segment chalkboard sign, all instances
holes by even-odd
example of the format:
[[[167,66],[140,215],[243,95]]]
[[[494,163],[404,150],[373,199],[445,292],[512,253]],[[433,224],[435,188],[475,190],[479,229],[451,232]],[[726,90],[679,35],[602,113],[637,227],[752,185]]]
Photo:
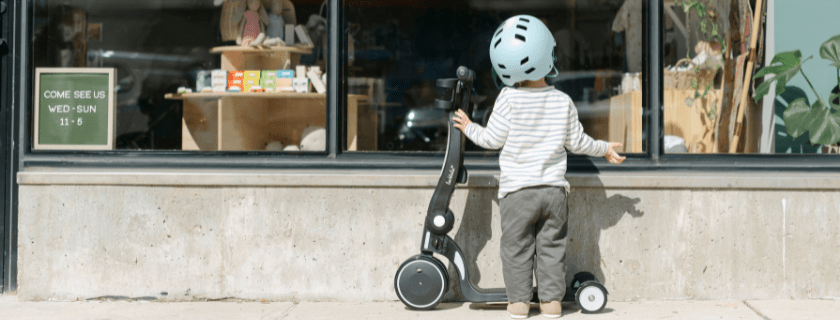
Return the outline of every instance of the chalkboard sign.
[[[34,140],[33,149],[48,150],[113,150],[114,142],[115,97],[114,92],[116,73],[115,69],[109,68],[37,68],[35,85]]]

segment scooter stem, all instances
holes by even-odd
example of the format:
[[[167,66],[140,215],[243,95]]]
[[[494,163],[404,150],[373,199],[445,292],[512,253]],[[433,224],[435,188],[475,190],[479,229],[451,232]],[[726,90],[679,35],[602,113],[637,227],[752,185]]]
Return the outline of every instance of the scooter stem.
[[[470,102],[475,73],[462,65],[457,71],[458,79],[439,79],[436,84],[440,89],[451,90],[451,96],[446,99],[436,99],[435,107],[447,110],[448,122],[448,137],[447,148],[443,165],[438,183],[429,205],[425,225],[427,230],[439,235],[446,235],[454,226],[454,216],[448,208],[456,183],[466,183],[468,175],[463,163],[465,140],[464,134],[454,126],[455,112],[460,109],[465,111],[469,115],[472,110]]]

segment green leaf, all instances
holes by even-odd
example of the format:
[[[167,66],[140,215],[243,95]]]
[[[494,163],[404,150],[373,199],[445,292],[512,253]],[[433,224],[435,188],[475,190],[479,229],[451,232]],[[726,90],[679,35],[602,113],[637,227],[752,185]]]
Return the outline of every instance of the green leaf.
[[[797,138],[806,132],[810,132],[809,137],[810,142],[815,145],[831,145],[840,141],[840,112],[834,112],[828,107],[824,105],[819,101],[815,102],[813,106],[809,107],[804,98],[799,98],[789,104],[788,108],[784,111],[783,116],[787,133],[793,138]]]
[[[784,112],[783,117],[787,133],[794,139],[805,133],[811,125],[814,118],[811,113],[813,111],[804,98],[799,98],[790,103]]]
[[[840,141],[840,113],[832,112],[830,108],[823,106],[821,102],[817,101],[814,105],[814,109],[818,109],[819,114],[812,124],[814,126],[808,129],[811,131],[811,143],[817,145],[823,145],[825,146],[834,144]]]
[[[821,45],[820,50],[820,56],[825,59],[832,61],[832,65],[836,67],[840,68],[840,35],[836,35],[825,42]]]
[[[706,31],[706,21],[704,20],[702,21],[700,21],[700,26],[701,30],[705,35]]]
[[[787,84],[800,70],[801,66],[804,62],[800,51],[796,50],[797,51],[785,52],[775,55],[770,65],[764,67],[753,77],[756,79],[772,73],[776,75],[759,85],[755,90],[755,94],[754,98],[756,102],[769,93],[770,86],[773,82],[777,82],[775,96],[777,96],[783,93]]]

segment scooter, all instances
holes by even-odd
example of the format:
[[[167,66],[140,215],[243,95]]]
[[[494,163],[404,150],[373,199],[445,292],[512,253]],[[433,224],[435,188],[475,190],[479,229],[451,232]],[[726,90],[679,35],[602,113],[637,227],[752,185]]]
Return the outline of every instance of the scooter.
[[[484,289],[474,286],[471,282],[462,251],[452,238],[446,234],[453,229],[454,219],[452,211],[448,208],[456,183],[466,183],[468,174],[463,165],[465,138],[462,132],[454,127],[455,112],[460,109],[471,115],[471,97],[475,75],[474,71],[462,66],[457,69],[457,78],[437,79],[438,92],[443,92],[443,99],[436,99],[435,107],[445,110],[448,117],[448,141],[444,161],[439,180],[427,211],[421,242],[420,254],[409,258],[399,267],[394,278],[395,291],[400,300],[410,309],[427,310],[435,308],[441,301],[449,286],[449,276],[446,268],[442,262],[433,256],[434,253],[444,256],[454,265],[460,284],[461,293],[466,300],[472,302],[503,302],[508,301],[504,288]],[[575,301],[584,313],[590,313],[602,311],[606,304],[608,292],[596,277],[588,272],[580,272],[574,276],[574,281],[567,289],[563,301]],[[532,301],[539,302],[535,287]]]

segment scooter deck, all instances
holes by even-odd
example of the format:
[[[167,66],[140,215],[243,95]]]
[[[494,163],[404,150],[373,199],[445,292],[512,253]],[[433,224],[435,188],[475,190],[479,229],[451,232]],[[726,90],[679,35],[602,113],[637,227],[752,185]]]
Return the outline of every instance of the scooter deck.
[[[495,301],[474,301],[466,300],[472,302],[507,302],[506,290],[503,288],[496,288],[486,289],[474,288],[478,293],[486,297],[489,296],[495,296],[504,295],[504,299],[499,299]],[[576,289],[572,287],[567,287],[564,296],[562,300],[564,302],[574,302],[576,299],[575,295]],[[531,303],[539,303],[540,299],[538,295],[538,290],[535,286],[533,293]]]

